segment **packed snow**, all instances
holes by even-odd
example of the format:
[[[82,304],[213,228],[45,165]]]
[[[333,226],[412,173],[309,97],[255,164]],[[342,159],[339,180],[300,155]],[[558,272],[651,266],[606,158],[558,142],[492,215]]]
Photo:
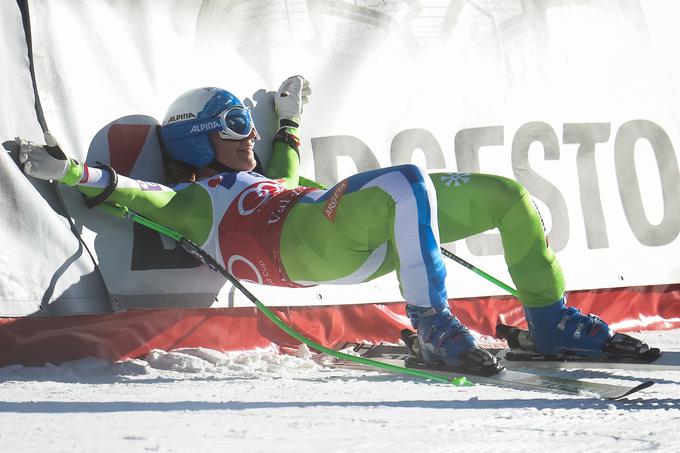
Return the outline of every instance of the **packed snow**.
[[[154,350],[146,358],[112,364],[98,359],[88,358],[55,366],[27,367],[16,365],[0,368],[0,452],[186,452],[190,451],[297,452],[380,452],[413,451],[441,452],[520,451],[680,451],[680,371],[558,371],[556,375],[613,383],[626,383],[653,378],[658,384],[626,400],[611,402],[583,396],[568,396],[479,385],[461,388],[410,377],[320,366],[303,347],[294,355],[281,354],[274,349],[222,353],[201,348],[166,351]],[[680,350],[680,330],[639,333],[639,337],[666,350]]]

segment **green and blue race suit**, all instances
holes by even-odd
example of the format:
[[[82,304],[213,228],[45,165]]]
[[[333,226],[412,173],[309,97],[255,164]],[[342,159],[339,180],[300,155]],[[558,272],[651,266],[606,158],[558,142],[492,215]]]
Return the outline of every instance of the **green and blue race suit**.
[[[499,230],[509,271],[523,304],[534,307],[550,305],[562,296],[564,283],[560,267],[554,253],[547,245],[541,221],[528,193],[519,183],[506,178],[487,174],[425,173],[415,165],[404,165],[374,170],[353,175],[326,190],[299,177],[299,160],[296,150],[277,140],[265,177],[253,172],[222,173],[196,182],[170,187],[120,176],[118,186],[105,202],[111,205],[124,206],[178,232],[196,243],[238,278],[263,284],[295,287],[322,284],[352,284],[367,281],[396,270],[403,297],[413,305],[440,307],[448,302],[445,285],[446,270],[439,251],[439,242],[451,242],[494,228]],[[78,188],[88,196],[96,196],[103,190],[85,176]]]

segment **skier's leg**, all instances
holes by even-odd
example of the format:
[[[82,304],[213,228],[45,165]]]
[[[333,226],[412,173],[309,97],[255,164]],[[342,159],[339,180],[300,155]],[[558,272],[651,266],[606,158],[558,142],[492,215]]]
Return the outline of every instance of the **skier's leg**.
[[[507,266],[523,305],[540,307],[551,304],[563,296],[564,289],[564,281],[560,266],[554,253],[547,245],[542,223],[529,194],[523,186],[513,180],[495,175],[481,174],[463,174],[437,173],[431,175],[437,193],[439,226],[442,243],[451,242],[492,229],[497,228],[500,234]]]
[[[444,283],[446,272],[439,249],[436,197],[430,179],[415,165],[403,165],[363,173],[349,177],[323,194],[301,199],[288,216],[282,230],[281,247],[282,261],[289,278],[299,283],[328,283],[345,284],[366,281],[396,269],[402,294],[407,301],[407,312],[417,330],[424,358],[429,362],[441,361],[453,367],[465,363],[464,354],[477,348],[473,337],[449,311]]]
[[[363,282],[396,270],[403,296],[412,305],[441,308],[447,304],[445,284],[446,270],[438,249],[439,245],[436,216],[436,200],[429,178],[416,166],[404,165],[366,172],[351,176],[325,192],[313,192],[299,200],[288,216],[282,229],[281,246],[282,261],[289,278],[298,283],[313,283],[350,284]]]
[[[450,242],[494,228],[499,230],[503,246],[505,260],[523,306],[529,326],[530,334],[536,345],[538,351],[544,354],[557,354],[567,351],[586,356],[602,356],[606,348],[611,351],[613,346],[610,339],[614,334],[604,321],[594,316],[582,314],[576,309],[565,305],[564,281],[560,266],[554,253],[548,246],[541,219],[526,189],[518,183],[509,179],[494,175],[437,173],[431,175],[437,193],[440,230],[442,242]],[[629,340],[617,334],[616,339],[623,342],[621,350],[632,345]],[[641,344],[634,347],[638,353],[643,351],[647,345]]]

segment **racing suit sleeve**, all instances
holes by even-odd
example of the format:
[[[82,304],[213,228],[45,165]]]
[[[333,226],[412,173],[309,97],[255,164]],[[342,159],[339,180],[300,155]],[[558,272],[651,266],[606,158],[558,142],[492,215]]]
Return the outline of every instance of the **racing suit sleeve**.
[[[192,183],[184,183],[171,188],[158,183],[142,181],[119,175],[117,185],[113,192],[103,203],[105,210],[113,214],[122,215],[126,208],[166,227],[174,230],[196,243],[201,245],[207,238],[211,228],[213,215],[211,202],[209,194],[198,184]],[[86,197],[93,197],[101,193],[106,185],[99,181],[79,183],[77,187]],[[101,170],[100,180],[105,180],[110,176],[106,170]]]
[[[299,146],[298,128],[289,127],[284,130],[294,140],[286,141],[275,138],[273,151],[266,170],[267,177],[281,182],[287,189],[292,189],[301,186],[325,189],[326,187],[312,180],[300,175],[300,162],[299,153],[295,146]],[[291,143],[297,143],[297,145]]]

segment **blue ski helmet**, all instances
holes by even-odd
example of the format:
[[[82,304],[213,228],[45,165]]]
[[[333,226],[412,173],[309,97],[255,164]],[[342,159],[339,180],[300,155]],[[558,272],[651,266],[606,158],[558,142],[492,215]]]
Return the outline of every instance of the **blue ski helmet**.
[[[209,139],[209,134],[214,131],[218,131],[221,138],[225,139],[240,140],[249,136],[254,126],[249,110],[236,96],[225,90],[213,87],[205,87],[191,90],[183,94],[172,103],[165,115],[161,129],[161,135],[169,157],[196,167],[204,167],[211,163],[215,157],[215,151]]]

